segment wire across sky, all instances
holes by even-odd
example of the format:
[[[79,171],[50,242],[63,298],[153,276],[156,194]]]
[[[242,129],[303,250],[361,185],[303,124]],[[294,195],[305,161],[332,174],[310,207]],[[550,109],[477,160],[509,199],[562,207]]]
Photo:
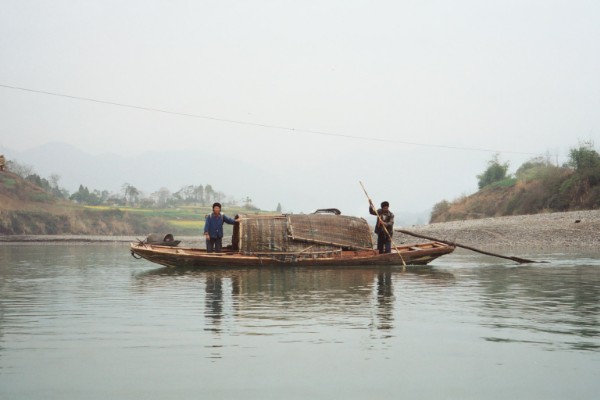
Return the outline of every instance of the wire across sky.
[[[44,95],[64,98],[79,101],[90,102],[113,106],[166,114],[221,122],[226,123],[284,131],[288,133],[305,133],[347,139],[398,144],[434,148],[495,153],[527,155],[528,156],[544,156],[540,153],[535,153],[482,148],[423,143],[383,138],[354,135],[301,128],[297,128],[249,121],[198,114],[187,113],[151,107],[142,106],[92,98],[23,87],[4,84],[0,83],[0,87],[7,89],[15,90]]]

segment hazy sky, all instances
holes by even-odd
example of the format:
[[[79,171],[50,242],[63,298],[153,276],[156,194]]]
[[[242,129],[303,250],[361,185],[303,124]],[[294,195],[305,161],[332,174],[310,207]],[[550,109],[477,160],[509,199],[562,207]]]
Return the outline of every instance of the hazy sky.
[[[387,198],[396,210],[423,211],[439,201],[476,191],[476,177],[496,151],[514,169],[536,154],[548,152],[562,163],[579,140],[600,140],[600,1],[459,1],[84,1],[0,1],[0,84],[206,117],[190,117],[115,106],[0,87],[0,146],[20,151],[52,141],[66,142],[93,154],[138,155],[147,151],[197,150],[198,169],[180,172],[192,182],[210,182],[235,195],[236,187],[253,184],[257,193],[238,193],[261,199],[260,187],[281,188],[281,202],[298,211],[309,211],[316,206],[345,206],[346,213],[356,213],[365,203],[358,181],[363,180],[377,202]],[[268,182],[259,175],[254,182],[236,182],[235,165],[208,165],[201,160],[205,152],[222,153],[273,172]],[[299,188],[307,193],[306,200],[297,195]],[[294,186],[294,198],[285,198]],[[297,129],[275,129],[263,125]],[[306,131],[335,134],[330,136]]]

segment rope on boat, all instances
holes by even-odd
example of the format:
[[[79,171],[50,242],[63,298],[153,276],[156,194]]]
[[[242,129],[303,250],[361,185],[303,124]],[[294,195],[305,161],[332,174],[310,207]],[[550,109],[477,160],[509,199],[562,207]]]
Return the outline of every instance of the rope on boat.
[[[135,252],[132,249],[130,252],[133,258],[137,259],[138,260],[144,258],[141,256],[136,256]]]

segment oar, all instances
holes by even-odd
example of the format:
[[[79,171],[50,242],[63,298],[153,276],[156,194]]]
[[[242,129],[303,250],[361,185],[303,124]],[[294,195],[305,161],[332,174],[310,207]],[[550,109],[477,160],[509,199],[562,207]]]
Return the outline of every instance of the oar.
[[[459,247],[483,254],[496,257],[507,259],[514,261],[518,263],[547,263],[547,261],[539,261],[531,260],[513,256],[507,256],[501,255],[478,249],[468,246],[453,242],[443,240],[423,235],[400,229],[395,229],[395,231],[416,237],[439,242],[454,246]]]
[[[370,206],[370,207],[374,212],[377,217],[380,224],[389,238],[397,253],[399,255],[404,267],[406,267],[406,264],[399,250],[395,244],[383,221],[381,217],[377,212],[376,208],[375,207],[364,186],[360,180],[359,182],[365,194],[368,199]]]

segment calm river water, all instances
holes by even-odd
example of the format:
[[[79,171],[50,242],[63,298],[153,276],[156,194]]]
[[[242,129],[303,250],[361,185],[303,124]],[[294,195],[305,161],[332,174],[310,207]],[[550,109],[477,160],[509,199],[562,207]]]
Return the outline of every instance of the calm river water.
[[[516,254],[525,257],[549,260],[547,264],[520,265],[461,251],[437,260],[432,267],[403,271],[399,268],[310,269],[306,268],[210,270],[170,270],[129,256],[127,244],[4,244],[0,244],[0,399],[318,399],[597,399],[600,391],[600,254],[558,252]]]

